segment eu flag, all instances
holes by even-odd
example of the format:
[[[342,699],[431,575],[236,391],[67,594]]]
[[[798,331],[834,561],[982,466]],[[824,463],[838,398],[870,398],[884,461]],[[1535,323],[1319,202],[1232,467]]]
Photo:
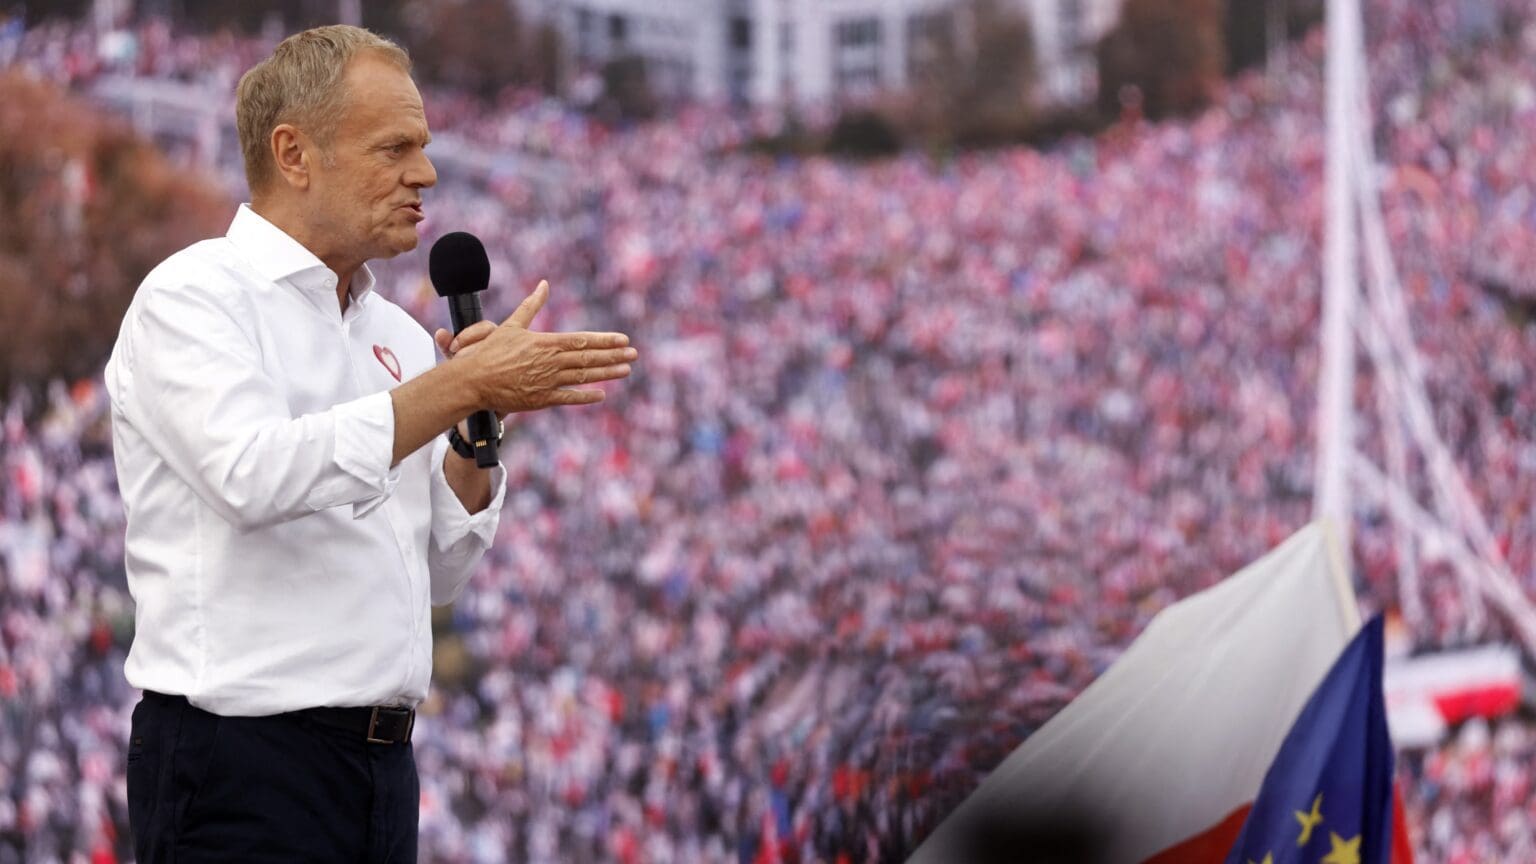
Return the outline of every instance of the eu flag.
[[[1226,858],[1226,864],[1388,864],[1392,859],[1394,757],[1388,731],[1382,691],[1383,637],[1382,619],[1377,615],[1351,640],[1298,716],[1267,773],[1240,835]]]

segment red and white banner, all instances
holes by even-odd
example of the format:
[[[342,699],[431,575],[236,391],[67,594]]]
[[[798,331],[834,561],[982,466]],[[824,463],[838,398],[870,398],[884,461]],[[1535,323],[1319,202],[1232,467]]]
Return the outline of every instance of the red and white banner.
[[[1473,717],[1494,718],[1513,712],[1520,704],[1522,680],[1518,650],[1510,646],[1490,645],[1471,649],[1389,660],[1384,675],[1384,690],[1393,743],[1402,748],[1428,747],[1442,739],[1449,727]]]

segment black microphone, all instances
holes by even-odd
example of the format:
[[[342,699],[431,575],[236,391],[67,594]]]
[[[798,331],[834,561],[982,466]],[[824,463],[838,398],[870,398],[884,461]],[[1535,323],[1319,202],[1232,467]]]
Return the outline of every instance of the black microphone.
[[[436,292],[448,301],[452,326],[455,335],[483,318],[480,294],[489,285],[490,265],[483,243],[474,235],[464,232],[454,232],[443,236],[434,243],[429,255],[429,275]],[[481,409],[468,417],[469,440],[473,447],[477,466],[483,469],[493,467],[498,463],[499,423],[493,412]]]

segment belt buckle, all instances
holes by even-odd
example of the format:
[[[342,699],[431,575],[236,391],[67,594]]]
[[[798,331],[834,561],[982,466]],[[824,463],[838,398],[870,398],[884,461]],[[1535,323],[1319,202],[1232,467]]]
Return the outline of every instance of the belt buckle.
[[[384,706],[373,706],[366,737],[367,743],[384,744],[399,743],[390,739],[379,738],[375,736],[376,729],[379,719],[381,709],[386,710],[400,711],[406,715],[407,723],[402,741],[409,741],[414,725],[414,713],[408,709],[388,708]]]
[[[379,706],[373,706],[366,737],[367,743],[387,744],[392,742],[386,739],[376,738],[374,733],[379,719]]]

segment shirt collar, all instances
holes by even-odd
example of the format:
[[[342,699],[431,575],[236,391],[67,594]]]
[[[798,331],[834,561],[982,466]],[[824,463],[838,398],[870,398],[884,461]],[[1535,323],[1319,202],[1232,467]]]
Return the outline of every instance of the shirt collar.
[[[274,282],[286,282],[303,291],[327,291],[334,295],[337,275],[309,250],[288,234],[250,208],[249,204],[242,203],[237,210],[226,236],[262,276]],[[359,302],[372,292],[377,279],[365,263],[354,275],[348,291],[353,302]]]

